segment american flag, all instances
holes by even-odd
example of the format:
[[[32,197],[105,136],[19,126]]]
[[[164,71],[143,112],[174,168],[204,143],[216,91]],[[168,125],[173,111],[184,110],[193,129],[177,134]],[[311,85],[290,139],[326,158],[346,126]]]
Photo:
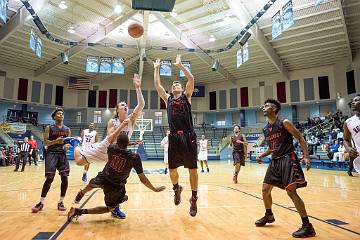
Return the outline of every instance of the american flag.
[[[83,90],[89,90],[90,86],[90,79],[80,79],[73,77],[69,77],[68,82],[68,89]]]

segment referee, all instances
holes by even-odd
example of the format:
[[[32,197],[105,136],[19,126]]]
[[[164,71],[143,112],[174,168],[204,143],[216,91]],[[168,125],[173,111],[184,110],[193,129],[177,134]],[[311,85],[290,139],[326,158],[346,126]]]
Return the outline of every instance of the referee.
[[[28,143],[28,139],[29,138],[25,137],[23,142],[19,144],[19,151],[18,156],[16,159],[16,167],[14,171],[18,171],[20,163],[20,160],[22,160],[22,167],[21,171],[23,172],[27,161],[29,157],[29,156],[32,152],[32,146]]]

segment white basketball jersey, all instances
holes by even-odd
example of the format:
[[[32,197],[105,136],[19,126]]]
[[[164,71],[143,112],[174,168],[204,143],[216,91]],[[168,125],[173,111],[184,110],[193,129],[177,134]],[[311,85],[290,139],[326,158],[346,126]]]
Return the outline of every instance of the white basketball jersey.
[[[200,147],[200,151],[207,151],[208,141],[209,140],[204,139],[206,140],[202,140],[202,138],[199,142]]]
[[[130,123],[124,128],[123,128],[122,132],[127,134],[129,139],[130,139],[133,133],[133,127],[131,123]],[[120,125],[121,123],[119,119],[118,118],[115,118],[111,119],[111,120],[113,124],[115,129],[117,129]]]
[[[166,136],[162,139],[161,144],[163,147],[165,152],[169,151],[168,150],[169,141],[168,140],[168,136]]]
[[[94,130],[90,132],[90,130],[89,129],[85,129],[83,132],[83,135],[82,146],[87,146],[92,144],[95,143],[96,139],[97,131]]]
[[[356,148],[360,153],[360,118],[357,116],[355,115],[350,118],[346,120],[346,124],[351,134],[352,140],[352,144],[354,148]]]

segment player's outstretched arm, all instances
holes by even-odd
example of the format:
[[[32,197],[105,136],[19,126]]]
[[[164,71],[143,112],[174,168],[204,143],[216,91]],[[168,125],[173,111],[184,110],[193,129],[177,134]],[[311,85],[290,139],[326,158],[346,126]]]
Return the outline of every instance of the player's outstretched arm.
[[[137,96],[137,105],[134,110],[130,117],[132,124],[134,124],[136,120],[140,115],[145,105],[145,101],[141,90],[141,78],[138,74],[134,74],[133,81]]]
[[[140,173],[139,175],[138,173],[138,176],[142,184],[143,184],[150,189],[155,192],[160,192],[164,190],[165,190],[166,187],[164,186],[156,187],[155,188],[149,180],[145,175],[144,173]]]
[[[175,66],[176,66],[181,69],[184,73],[187,79],[187,82],[184,93],[190,102],[191,102],[191,98],[194,90],[194,77],[190,71],[182,64],[181,59],[181,55],[178,54],[176,58]]]
[[[155,87],[159,95],[165,102],[166,103],[168,99],[169,95],[165,90],[163,86],[161,85],[160,76],[160,59],[155,59],[157,60],[153,63],[154,65],[154,81]]]
[[[263,158],[271,154],[272,153],[272,149],[271,151],[270,146],[266,151],[258,156],[257,155],[256,161],[259,163],[261,163]]]

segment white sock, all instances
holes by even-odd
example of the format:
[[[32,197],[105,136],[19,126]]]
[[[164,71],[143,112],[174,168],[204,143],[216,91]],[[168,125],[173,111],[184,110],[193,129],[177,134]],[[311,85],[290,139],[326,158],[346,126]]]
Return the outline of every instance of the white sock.
[[[84,170],[85,175],[87,172],[87,170]]]
[[[64,198],[65,197],[60,197],[59,203],[63,202]]]
[[[45,200],[45,199],[46,198],[42,197],[41,196],[40,201],[43,205]]]

